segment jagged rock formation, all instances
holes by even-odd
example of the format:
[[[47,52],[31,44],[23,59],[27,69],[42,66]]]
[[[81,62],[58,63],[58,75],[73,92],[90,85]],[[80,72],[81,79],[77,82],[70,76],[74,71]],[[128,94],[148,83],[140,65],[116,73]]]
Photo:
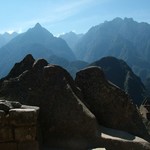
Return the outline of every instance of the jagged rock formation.
[[[144,86],[139,77],[134,74],[132,70],[127,64],[127,63],[122,60],[118,59],[114,57],[105,57],[97,61],[89,65],[92,66],[98,66],[102,68],[105,74],[107,79],[113,83],[118,86],[122,89],[127,93],[128,93],[133,100],[134,104],[136,104],[139,106],[140,106],[144,98],[145,91],[146,91]]]
[[[76,82],[82,90],[78,88],[72,78],[66,70],[61,67],[54,65],[48,65],[47,61],[40,59],[34,62],[34,58],[29,54],[24,60],[19,63],[17,63],[6,78],[1,79],[0,84],[0,97],[2,97],[9,100],[18,101],[24,104],[32,105],[40,107],[39,116],[39,135],[42,139],[39,139],[41,147],[48,148],[53,147],[63,149],[67,149],[84,150],[92,148],[96,146],[109,148],[113,147],[119,150],[121,145],[123,147],[122,150],[125,150],[127,143],[135,150],[139,150],[138,145],[142,150],[146,150],[145,145],[149,148],[150,147],[146,141],[137,141],[135,142],[131,139],[126,142],[123,140],[114,140],[110,138],[106,138],[102,136],[103,128],[97,124],[97,120],[98,118],[99,125],[105,123],[106,126],[109,126],[117,129],[121,129],[127,131],[136,135],[140,135],[145,138],[146,134],[145,128],[143,128],[142,124],[137,111],[133,104],[130,103],[128,97],[119,89],[113,86],[107,82],[104,78],[104,74],[101,76],[102,71],[97,68],[96,71],[92,70],[93,74],[92,75],[97,80],[89,80],[91,71],[87,71],[87,76],[82,81],[79,77],[79,72],[77,75]],[[92,88],[94,95],[91,95],[96,99],[100,96],[105,95],[102,100],[107,103],[103,107],[99,106],[99,98],[95,107],[95,108],[101,111],[102,110],[104,114],[99,117],[88,104],[89,99],[94,100],[89,96]],[[86,102],[85,96],[85,92],[79,83],[79,79],[84,86],[87,82],[87,95],[88,97]],[[101,86],[104,86],[104,88],[101,92],[102,95],[98,94]],[[129,125],[124,121],[130,122]],[[116,105],[115,100],[118,100],[117,104]],[[96,115],[97,119],[95,117],[92,112]],[[91,111],[88,109],[89,107]],[[133,123],[137,123],[136,125]],[[114,124],[111,126],[109,125]]]
[[[70,140],[81,142],[80,147],[82,147],[82,143],[85,143],[85,147],[89,146],[87,141],[91,140],[96,134],[97,129],[97,125],[95,117],[80,100],[80,95],[81,95],[80,91],[76,88],[73,80],[67,71],[62,68],[58,66],[52,65],[47,65],[48,63],[42,59],[35,61],[32,66],[33,59],[29,59],[30,68],[28,65],[28,70],[25,71],[25,67],[21,68],[25,62],[29,57],[28,55],[24,60],[16,65],[12,70],[12,74],[9,74],[11,78],[6,77],[1,84],[0,92],[0,96],[8,99],[20,101],[24,104],[39,106],[40,108],[40,112],[39,116],[42,138],[44,145],[52,144],[56,144],[61,143],[63,138],[66,147],[71,142]],[[20,67],[19,71],[20,70],[24,71],[23,73],[19,75],[15,73],[18,76],[14,77],[15,67]]]
[[[0,149],[3,150],[10,150],[8,149],[15,150],[21,150],[25,149],[32,150],[39,150],[39,146],[37,140],[37,120],[39,108],[37,107],[28,106],[22,105],[18,102],[2,100],[0,100]]]
[[[142,122],[141,117],[137,109],[133,103],[130,100],[127,94],[114,85],[107,81],[102,70],[100,68],[96,67],[92,67],[84,69],[78,72],[75,80],[77,84],[82,91],[84,99],[84,101],[87,105],[87,106],[97,118],[99,123],[103,125],[111,128],[123,130],[135,135],[142,137],[148,138],[147,132],[143,123]]]
[[[31,54],[28,54],[20,63],[16,63],[15,65],[10,72],[5,78],[1,79],[1,81],[4,80],[17,77],[18,76],[24,72],[24,71],[29,70],[31,69],[33,64],[35,61],[35,60]]]

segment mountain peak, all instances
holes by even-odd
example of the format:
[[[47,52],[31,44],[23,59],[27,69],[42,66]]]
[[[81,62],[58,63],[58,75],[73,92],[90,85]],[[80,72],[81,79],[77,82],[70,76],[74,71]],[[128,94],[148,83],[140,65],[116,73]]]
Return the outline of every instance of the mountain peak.
[[[44,37],[49,36],[53,37],[53,35],[46,29],[39,24],[41,23],[36,23],[34,27],[29,29],[27,32],[29,33],[27,34],[34,34],[35,35],[36,33],[36,36],[42,36],[43,34]]]
[[[33,27],[36,28],[41,28],[43,27],[39,24],[41,23],[35,23],[37,24]]]
[[[134,21],[133,18],[129,18],[125,17],[124,20],[124,21],[133,22]]]
[[[119,21],[123,21],[123,19],[119,17],[117,17],[112,20]]]

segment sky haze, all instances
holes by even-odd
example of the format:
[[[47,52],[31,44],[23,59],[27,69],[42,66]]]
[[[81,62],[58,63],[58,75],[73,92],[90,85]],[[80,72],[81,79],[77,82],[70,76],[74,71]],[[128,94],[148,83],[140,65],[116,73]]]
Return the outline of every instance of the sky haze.
[[[116,17],[120,17],[122,18],[127,17],[131,18],[131,17],[135,20],[139,22],[146,22],[150,23],[150,16],[149,18],[150,10],[149,8],[150,4],[150,0],[0,0],[0,33],[9,32],[25,32],[29,28],[34,26],[38,22],[52,33],[55,35],[57,35],[71,31],[78,33],[83,33],[87,32],[90,27],[104,22],[106,20],[111,20]]]

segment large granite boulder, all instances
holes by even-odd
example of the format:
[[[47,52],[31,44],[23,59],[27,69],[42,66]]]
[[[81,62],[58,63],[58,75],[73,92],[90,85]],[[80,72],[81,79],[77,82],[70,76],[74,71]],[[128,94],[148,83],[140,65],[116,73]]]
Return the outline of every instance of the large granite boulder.
[[[121,130],[126,131],[134,135],[136,135],[144,138],[148,140],[149,140],[149,137],[146,129],[143,123],[140,115],[137,109],[130,99],[129,98],[127,94],[119,88],[111,83],[111,82],[107,81],[101,68],[97,67],[90,67],[85,69],[78,72],[75,79],[76,83],[81,90],[82,90],[84,102],[91,111],[96,117],[99,123],[100,124],[105,126],[108,127]]]
[[[94,116],[83,103],[81,100],[82,99],[80,90],[76,87],[74,82],[72,78],[67,71],[62,68],[58,66],[52,65],[47,65],[48,63],[43,59],[41,59],[32,63],[31,63],[27,70],[23,70],[22,74],[16,73],[17,76],[12,78],[6,78],[1,82],[0,93],[0,97],[6,98],[9,100],[16,100],[22,103],[22,104],[26,104],[40,107],[39,117],[40,127],[39,126],[40,131],[39,133],[42,138],[43,143],[42,144],[46,146],[58,146],[60,145],[66,147],[71,147],[75,149],[79,146],[80,148],[84,149],[88,148],[91,143],[92,139],[96,137],[97,129],[97,122]],[[21,68],[21,66],[22,62],[19,64]],[[12,77],[11,73],[8,75]],[[12,69],[15,70],[15,68]]]

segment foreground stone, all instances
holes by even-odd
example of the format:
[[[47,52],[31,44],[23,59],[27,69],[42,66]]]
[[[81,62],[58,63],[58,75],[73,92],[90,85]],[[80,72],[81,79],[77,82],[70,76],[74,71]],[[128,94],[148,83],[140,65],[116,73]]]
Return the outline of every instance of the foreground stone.
[[[127,94],[116,86],[111,83],[107,81],[101,68],[97,67],[90,67],[85,69],[78,72],[75,80],[77,84],[82,91],[84,99],[84,101],[87,105],[87,106],[96,117],[98,120],[99,124],[112,128],[121,130],[126,131],[134,135],[136,135],[145,138],[146,140],[150,140],[150,138],[144,125],[141,118],[140,114],[135,106],[129,98]]]
[[[23,104],[30,105],[39,106],[41,110],[27,106],[21,106],[21,109],[28,109],[32,111],[31,115],[28,111],[21,112],[18,108],[18,114],[16,114],[16,109],[10,111],[12,119],[10,121],[13,125],[15,130],[14,133],[18,134],[18,136],[14,136],[17,142],[21,144],[16,147],[25,147],[24,143],[31,143],[31,150],[32,148],[32,142],[34,142],[35,131],[34,127],[36,118],[35,113],[32,109],[36,110],[38,116],[39,112],[38,123],[38,132],[41,150],[59,149],[72,150],[86,150],[98,147],[104,147],[109,150],[122,148],[122,150],[125,150],[127,144],[128,144],[127,148],[131,147],[135,150],[140,150],[136,145],[140,145],[141,150],[147,150],[148,145],[145,141],[146,148],[141,145],[141,140],[135,144],[132,140],[128,141],[102,137],[104,132],[101,127],[98,126],[97,120],[93,114],[94,112],[92,107],[87,103],[85,97],[88,100],[94,100],[93,97],[97,99],[99,95],[103,99],[98,99],[98,102],[92,106],[103,112],[100,116],[96,115],[100,124],[104,124],[115,128],[129,131],[133,131],[133,133],[139,129],[138,133],[144,134],[146,128],[142,128],[140,120],[138,116],[137,110],[134,105],[130,102],[127,95],[113,85],[109,83],[103,78],[99,79],[99,74],[93,70],[92,76],[96,76],[97,80],[93,80],[93,82],[89,82],[90,76],[89,72],[84,80],[82,80],[83,88],[86,84],[85,91],[80,85],[81,91],[76,85],[72,78],[66,70],[56,65],[47,65],[46,61],[42,59],[36,61],[32,61],[32,57],[30,57],[28,65],[26,57],[21,63],[17,63],[17,69],[13,68],[9,75],[0,81],[0,97],[6,98],[9,100],[19,101]],[[106,94],[104,97],[98,94],[103,83],[106,83],[103,89],[100,93]],[[23,124],[27,124],[28,128],[25,133]],[[21,118],[25,118],[14,121],[14,117]],[[102,100],[103,106],[99,105],[99,100]],[[30,129],[28,123],[29,121],[31,124]],[[5,112],[1,112],[3,117]],[[128,126],[127,122],[130,122],[129,127]],[[28,113],[25,117],[24,113]],[[133,119],[139,119],[136,121]],[[137,126],[137,129],[133,128]],[[111,101],[110,97],[113,98]],[[28,133],[32,132],[32,134]]]
[[[22,64],[26,64],[30,70],[19,69],[19,62],[16,67],[20,70],[25,70],[21,74],[17,73],[17,69],[13,68],[10,74],[5,78],[1,82],[0,95],[6,98],[19,101],[24,104],[38,106],[40,107],[39,116],[39,133],[41,137],[41,145],[44,145],[46,147],[58,146],[71,148],[78,149],[78,147],[82,147],[84,149],[88,148],[91,144],[90,140],[95,139],[97,132],[97,122],[95,117],[83,103],[81,100],[82,99],[80,90],[76,87],[74,82],[72,78],[66,70],[58,66],[54,65],[46,65],[48,64],[45,60],[41,59],[34,62],[30,59],[30,65],[32,66],[27,65],[25,61],[20,62],[20,67],[22,67]],[[32,121],[31,120],[29,115],[26,119],[27,120],[26,124],[35,120],[34,117],[34,112],[33,115]],[[18,118],[21,118],[18,112],[16,116],[15,111],[11,112],[11,117],[15,116]],[[21,125],[21,120],[17,120],[17,123]],[[23,137],[25,133],[20,132]],[[9,79],[9,76],[14,78]],[[23,113],[21,117],[24,118]],[[16,133],[17,131],[23,129],[17,129]],[[17,124],[14,121],[13,124]],[[14,75],[19,75],[15,77]]]

